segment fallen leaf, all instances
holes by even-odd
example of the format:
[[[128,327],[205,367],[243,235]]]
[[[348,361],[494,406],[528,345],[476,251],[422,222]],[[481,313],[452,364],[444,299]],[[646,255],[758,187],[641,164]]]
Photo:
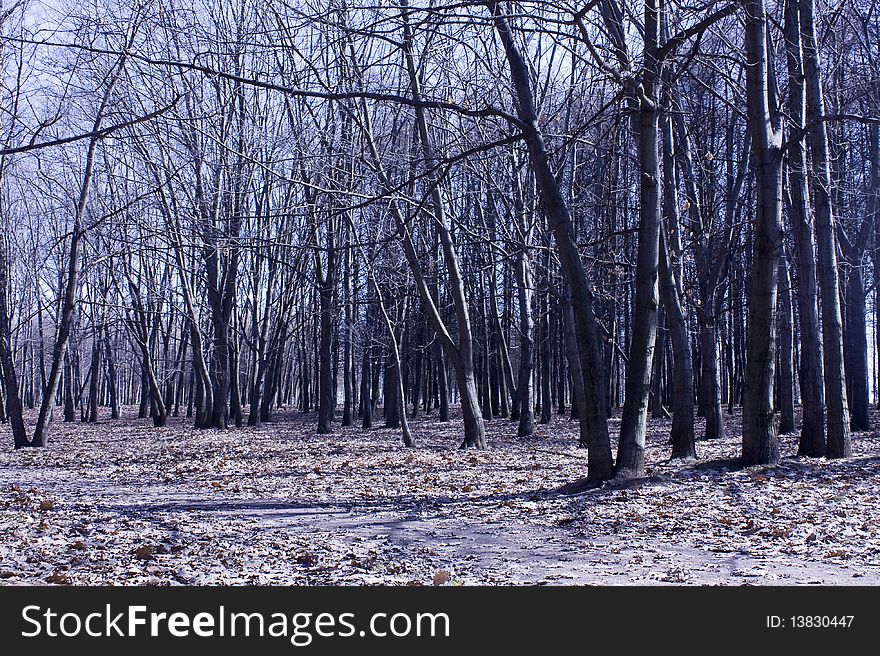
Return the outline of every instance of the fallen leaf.
[[[134,551],[136,558],[143,560],[148,560],[152,558],[154,551],[152,545],[145,545],[138,548]]]

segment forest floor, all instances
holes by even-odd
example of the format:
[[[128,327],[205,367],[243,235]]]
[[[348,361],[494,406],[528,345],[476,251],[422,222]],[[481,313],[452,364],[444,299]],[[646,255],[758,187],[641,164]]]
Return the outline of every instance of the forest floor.
[[[586,474],[586,453],[577,447],[577,423],[561,418],[539,428],[535,439],[517,439],[513,421],[497,420],[488,425],[489,451],[459,450],[461,423],[441,424],[429,416],[411,422],[421,448],[406,450],[396,430],[339,428],[331,436],[314,434],[315,416],[284,412],[270,425],[224,431],[195,431],[182,416],[159,430],[127,408],[121,420],[88,424],[55,422],[49,448],[13,451],[7,429],[0,454],[0,584],[392,584],[541,584],[545,585],[746,584],[880,584],[880,437],[875,433],[854,433],[854,458],[837,461],[795,458],[797,437],[781,436],[782,463],[771,467],[739,468],[735,460],[740,449],[739,416],[728,417],[727,439],[697,442],[698,461],[669,461],[669,420],[650,420],[647,477],[626,488],[603,487],[568,496],[554,490]]]

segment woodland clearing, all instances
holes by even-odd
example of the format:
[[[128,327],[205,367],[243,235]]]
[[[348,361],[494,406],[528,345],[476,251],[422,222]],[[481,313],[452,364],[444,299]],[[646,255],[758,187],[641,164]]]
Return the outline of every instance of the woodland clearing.
[[[0,455],[0,571],[1,584],[244,585],[504,585],[643,585],[880,584],[880,441],[874,433],[854,433],[854,457],[838,460],[795,458],[797,435],[780,436],[782,460],[777,466],[738,467],[738,416],[728,418],[727,439],[697,442],[698,461],[669,461],[668,421],[650,420],[646,477],[621,487],[608,485],[568,496],[557,489],[585,475],[587,453],[577,445],[577,423],[556,417],[531,439],[515,438],[515,423],[498,419],[490,424],[490,450],[457,450],[460,421],[443,424],[428,416],[412,421],[421,448],[404,449],[397,430],[338,428],[330,435],[314,435],[314,416],[282,412],[274,423],[225,431],[193,430],[185,418],[173,418],[159,430],[126,407],[122,419],[94,424],[56,422],[49,448],[5,450]]]

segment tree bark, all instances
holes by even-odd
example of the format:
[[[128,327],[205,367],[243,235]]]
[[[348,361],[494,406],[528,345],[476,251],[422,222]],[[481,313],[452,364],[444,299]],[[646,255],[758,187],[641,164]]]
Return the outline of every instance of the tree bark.
[[[619,475],[625,478],[644,477],[645,459],[644,453],[648,402],[650,391],[651,367],[655,345],[659,299],[658,274],[659,243],[661,216],[659,138],[659,113],[657,87],[660,82],[657,75],[657,50],[659,46],[659,12],[654,0],[646,0],[644,6],[644,59],[638,117],[638,151],[640,190],[638,241],[636,261],[634,308],[632,322],[632,334],[625,372],[625,393],[616,468]]]
[[[779,252],[781,244],[781,137],[775,105],[775,83],[769,58],[767,20],[763,0],[745,0],[746,97],[749,129],[751,134],[756,180],[757,206],[752,238],[753,244],[743,405],[742,461],[744,465],[773,464],[780,458],[774,421],[773,398],[776,306],[777,302],[777,275]]]
[[[545,215],[556,242],[561,266],[571,289],[572,301],[585,394],[584,413],[580,420],[581,439],[588,444],[588,481],[607,480],[613,474],[613,462],[607,423],[606,401],[601,387],[603,379],[602,360],[593,305],[593,297],[579,252],[569,210],[550,165],[550,157],[537,121],[537,117],[528,68],[519,51],[500,3],[494,0],[487,3],[492,13],[496,30],[503,45],[508,63],[522,132],[526,143]]]
[[[793,316],[791,294],[791,283],[786,253],[784,247],[779,259],[778,271],[779,287],[778,309],[779,323],[779,356],[780,369],[778,394],[780,415],[779,434],[787,434],[795,432],[793,357]]]
[[[104,330],[103,339],[105,354],[107,383],[108,387],[109,400],[111,411],[111,419],[119,419],[120,413],[118,395],[118,386],[115,359],[112,346],[110,340],[109,331],[105,325]]]
[[[673,415],[671,431],[672,458],[696,458],[695,435],[693,374],[688,324],[681,300],[681,267],[676,265],[675,257],[679,257],[681,251],[678,204],[675,181],[675,165],[673,121],[668,111],[661,121],[663,141],[663,207],[664,221],[661,225],[659,261],[659,282],[661,298],[665,312],[672,352],[672,411]],[[671,110],[671,88],[664,95],[667,110]]]
[[[15,449],[32,446],[29,440],[23,417],[23,407],[19,391],[11,339],[11,322],[8,303],[9,286],[8,269],[8,231],[2,230],[0,236],[0,369],[2,373],[5,395],[5,403]]]
[[[849,412],[847,402],[843,356],[843,337],[835,223],[830,197],[831,181],[826,124],[823,118],[825,113],[822,82],[819,65],[813,0],[799,0],[803,54],[803,65],[807,107],[807,125],[811,125],[810,142],[812,169],[815,183],[812,187],[815,211],[818,251],[818,275],[822,298],[825,400],[827,409],[827,423],[826,458],[848,457],[852,455]]]
[[[799,138],[789,149],[787,155],[791,226],[794,238],[798,280],[797,298],[800,344],[799,380],[802,409],[802,421],[798,451],[799,456],[821,457],[825,452],[825,432],[822,345],[819,324],[816,247],[808,181],[805,142]],[[785,7],[785,35],[789,84],[789,112],[792,130],[801,131],[805,124],[805,105],[799,10],[799,0],[787,0]]]
[[[687,321],[679,299],[668,247],[665,237],[661,234],[659,266],[661,292],[667,313],[670,337],[673,353],[673,418],[671,432],[672,458],[696,458],[695,443],[693,376]]]

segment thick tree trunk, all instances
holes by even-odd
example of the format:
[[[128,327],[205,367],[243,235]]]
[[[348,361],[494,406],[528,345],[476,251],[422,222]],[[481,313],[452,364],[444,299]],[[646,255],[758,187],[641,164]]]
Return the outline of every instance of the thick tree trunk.
[[[822,299],[825,399],[827,410],[827,424],[826,457],[835,458],[852,456],[850,421],[847,403],[843,354],[842,315],[840,307],[839,282],[835,225],[830,196],[831,182],[828,152],[828,146],[822,83],[819,65],[813,0],[800,0],[799,9],[803,50],[803,64],[807,106],[807,125],[811,125],[810,136],[812,171],[816,183],[812,187],[815,210],[818,252],[818,275]]]
[[[874,246],[871,251],[875,284],[880,278],[880,124],[874,124],[870,128],[869,158],[871,162],[871,191],[868,200],[869,215],[873,217],[873,226]],[[875,338],[874,349],[877,359],[877,367],[874,375],[880,378],[880,304],[877,300],[880,295],[875,287],[874,319],[875,323]],[[875,386],[877,402],[880,406],[880,386]],[[878,80],[874,80],[877,85]]]
[[[661,299],[665,312],[672,352],[672,409],[673,417],[671,430],[672,458],[696,458],[695,438],[693,371],[688,323],[681,303],[681,267],[676,265],[673,252],[677,257],[681,250],[678,208],[678,197],[676,192],[673,120],[667,111],[661,121],[663,141],[663,212],[665,221],[661,225],[659,263],[659,283]],[[667,89],[664,99],[667,109],[671,109],[671,89]]]
[[[654,0],[645,0],[645,60],[641,83],[642,97],[638,114],[638,150],[640,189],[640,203],[632,336],[626,365],[624,402],[616,467],[619,476],[626,478],[644,476],[645,460],[644,452],[647,423],[647,410],[650,391],[651,366],[655,344],[659,300],[658,267],[661,214],[659,139],[659,109],[657,89],[656,56],[659,45],[659,14]]]
[[[805,142],[801,139],[790,147],[787,156],[791,223],[794,238],[798,288],[797,298],[800,345],[799,381],[802,410],[802,424],[797,455],[817,457],[825,454],[825,432],[822,346],[819,324],[817,272],[814,230],[807,173]],[[787,0],[785,7],[785,35],[789,83],[789,114],[793,130],[802,130],[805,124],[805,104],[798,0]]]
[[[756,179],[757,208],[753,232],[753,248],[751,264],[751,279],[743,404],[742,460],[744,465],[771,464],[779,460],[779,451],[774,421],[773,398],[776,305],[777,301],[777,275],[779,252],[781,244],[781,135],[775,110],[775,82],[769,60],[767,22],[763,0],[745,0],[746,97],[749,129],[751,133]]]

